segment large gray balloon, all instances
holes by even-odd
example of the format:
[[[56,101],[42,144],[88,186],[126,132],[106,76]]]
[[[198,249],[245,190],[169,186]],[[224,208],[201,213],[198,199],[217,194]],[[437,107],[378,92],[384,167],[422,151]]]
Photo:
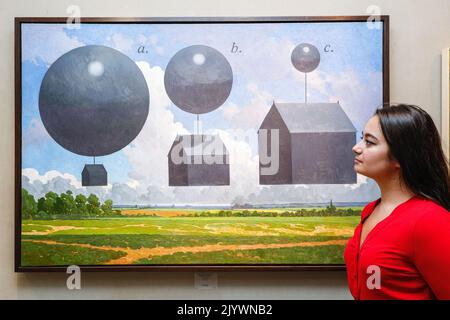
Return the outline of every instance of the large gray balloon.
[[[295,47],[291,55],[291,60],[296,69],[304,73],[308,73],[316,69],[320,62],[320,54],[318,49],[313,45],[306,43],[302,43]]]
[[[194,45],[185,48],[177,52],[169,62],[165,72],[164,82],[166,91],[169,97],[174,104],[184,111],[196,114],[203,114],[214,110],[222,105],[228,97],[231,91],[233,79],[232,69],[226,58],[220,52],[213,48],[202,45]]]
[[[41,85],[39,99],[39,108],[42,121],[49,134],[60,145],[70,151],[84,156],[100,156],[110,154],[121,149],[130,143],[140,132],[147,118],[149,109],[149,91],[144,76],[133,60],[115,49],[103,46],[91,45],[71,50],[60,57],[52,64],[45,75]]]

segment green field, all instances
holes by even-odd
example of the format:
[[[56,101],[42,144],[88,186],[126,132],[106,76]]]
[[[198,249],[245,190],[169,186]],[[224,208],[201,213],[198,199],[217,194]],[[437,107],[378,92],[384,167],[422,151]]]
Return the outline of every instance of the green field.
[[[22,266],[63,266],[73,264],[81,265],[162,264],[335,264],[343,263],[343,252],[347,239],[352,236],[354,228],[360,220],[360,216],[338,217],[153,217],[120,217],[70,220],[66,219],[54,220],[22,220]]]

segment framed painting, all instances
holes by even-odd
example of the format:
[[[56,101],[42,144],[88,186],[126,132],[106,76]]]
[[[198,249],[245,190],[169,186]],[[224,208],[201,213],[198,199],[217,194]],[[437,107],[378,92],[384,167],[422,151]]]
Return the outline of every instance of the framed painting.
[[[448,159],[450,156],[450,48],[445,48],[442,53],[442,108],[441,112],[442,118],[441,122],[442,124],[442,133],[443,147]]]
[[[333,17],[185,18],[82,18],[78,24],[66,23],[66,18],[15,18],[16,156],[16,220],[15,271],[64,271],[74,264],[87,271],[257,271],[344,270],[343,251],[359,220],[363,205],[380,195],[376,183],[354,173],[352,147],[356,143],[365,124],[378,106],[389,100],[389,17],[341,16]]]

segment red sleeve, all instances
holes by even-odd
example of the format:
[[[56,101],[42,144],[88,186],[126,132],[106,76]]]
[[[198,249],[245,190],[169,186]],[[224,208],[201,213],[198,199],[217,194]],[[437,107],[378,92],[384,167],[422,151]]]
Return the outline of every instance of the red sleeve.
[[[416,223],[414,231],[414,247],[413,258],[415,265],[427,283],[437,299],[441,299],[450,300],[450,212],[440,207],[434,206],[433,210],[424,214]]]

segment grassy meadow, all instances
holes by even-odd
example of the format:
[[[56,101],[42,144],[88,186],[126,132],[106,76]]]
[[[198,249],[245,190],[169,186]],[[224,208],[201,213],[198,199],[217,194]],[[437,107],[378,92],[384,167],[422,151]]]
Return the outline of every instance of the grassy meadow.
[[[22,219],[22,266],[108,265],[136,265],[220,264],[343,264],[343,251],[347,242],[359,220],[359,215],[347,216],[281,216],[281,213],[296,209],[281,208],[283,209],[259,209],[252,214],[266,214],[260,216],[242,216],[242,210],[227,211],[224,217],[224,210],[208,210],[206,216],[201,214],[206,210],[162,209],[121,209],[121,216],[69,219]],[[267,212],[279,212],[274,216],[267,215]],[[358,212],[361,208],[352,208]]]

